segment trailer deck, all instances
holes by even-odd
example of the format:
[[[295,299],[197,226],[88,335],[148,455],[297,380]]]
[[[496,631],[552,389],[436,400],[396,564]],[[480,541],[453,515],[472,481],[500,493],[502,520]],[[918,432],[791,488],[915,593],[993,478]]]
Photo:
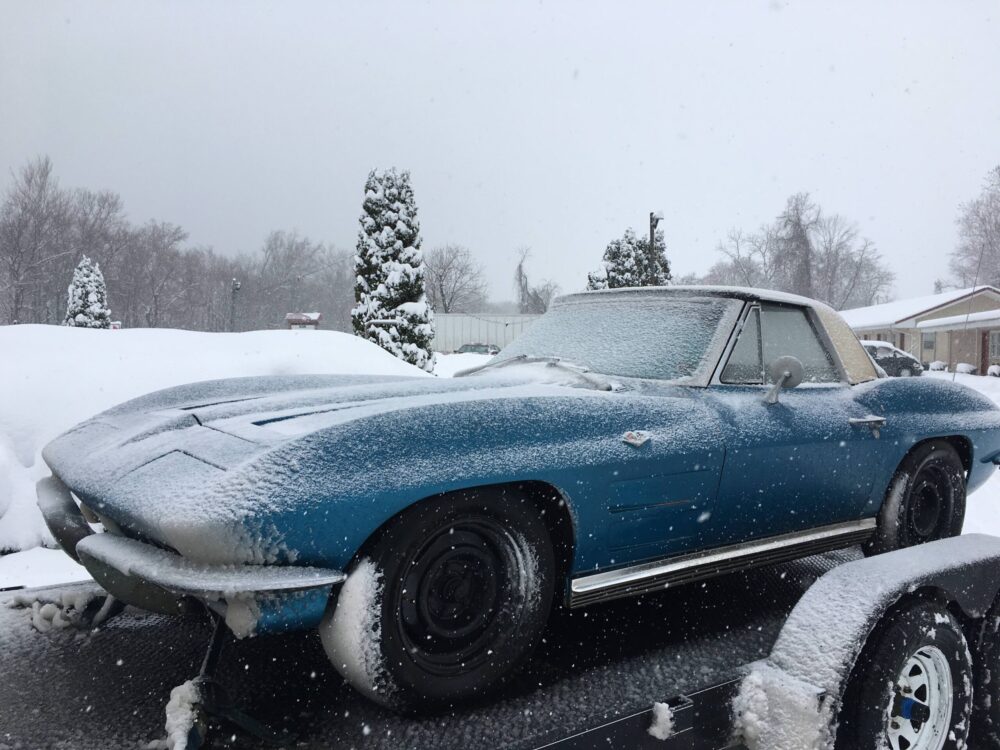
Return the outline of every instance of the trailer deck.
[[[614,723],[649,709],[651,704],[734,679],[744,664],[767,655],[790,610],[816,578],[839,564],[861,556],[854,548],[649,595],[562,613],[549,627],[543,646],[516,680],[494,699],[453,713],[423,718],[407,718],[388,712],[353,692],[329,665],[315,634],[257,638],[228,644],[217,675],[239,707],[268,726],[297,736],[287,745],[302,748],[466,748],[475,746],[529,750],[557,744],[562,748],[606,747],[610,732],[634,731],[645,719]],[[130,609],[93,633],[66,630],[38,633],[30,624],[30,610],[6,607],[17,591],[0,595],[0,748],[133,748],[163,735],[164,709],[172,687],[196,675],[211,629],[208,619],[165,617]],[[208,747],[253,747],[260,744],[245,736],[215,733]]]

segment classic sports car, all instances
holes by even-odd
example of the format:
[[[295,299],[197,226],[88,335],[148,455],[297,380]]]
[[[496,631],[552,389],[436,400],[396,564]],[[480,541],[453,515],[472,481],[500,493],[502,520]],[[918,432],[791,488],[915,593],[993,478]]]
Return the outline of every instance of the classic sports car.
[[[942,379],[880,379],[870,358],[837,312],[809,299],[756,290],[676,287],[595,292],[563,296],[528,332],[484,366],[453,379],[409,377],[280,376],[205,382],[153,393],[100,414],[56,439],[43,452],[53,475],[39,482],[39,502],[54,534],[109,592],[127,602],[168,613],[207,603],[238,636],[318,627],[330,660],[351,684],[387,706],[403,709],[447,705],[492,689],[510,675],[538,643],[553,604],[581,607],[849,545],[882,552],[960,533],[967,494],[982,484],[1000,461],[1000,411],[984,396]]]

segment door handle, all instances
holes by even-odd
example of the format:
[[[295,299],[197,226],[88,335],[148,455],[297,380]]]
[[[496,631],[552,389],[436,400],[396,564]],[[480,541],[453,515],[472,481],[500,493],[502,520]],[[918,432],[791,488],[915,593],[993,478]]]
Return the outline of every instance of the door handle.
[[[871,430],[875,438],[880,438],[880,431],[886,424],[886,418],[874,415],[870,415],[863,417],[849,418],[849,424],[852,426],[868,426]]]

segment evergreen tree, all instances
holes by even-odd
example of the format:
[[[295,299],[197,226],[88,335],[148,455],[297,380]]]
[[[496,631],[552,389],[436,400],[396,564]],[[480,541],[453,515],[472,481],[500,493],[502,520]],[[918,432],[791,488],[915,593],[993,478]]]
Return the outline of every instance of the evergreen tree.
[[[385,171],[373,170],[368,176],[354,261],[356,277],[355,290],[356,305],[352,311],[352,322],[357,335],[372,341],[396,356],[427,371],[433,371],[434,359],[430,346],[433,335],[433,316],[425,292],[425,271],[420,245],[419,224],[409,172],[397,172],[394,168]]]
[[[592,290],[596,289],[649,286],[660,286],[669,284],[672,278],[669,262],[666,256],[665,238],[662,230],[657,229],[654,238],[654,247],[650,249],[650,244],[647,238],[638,238],[633,229],[628,228],[621,239],[612,240],[605,249],[601,269],[588,275],[588,289]]]
[[[105,281],[98,265],[84,255],[75,269],[71,283],[68,289],[68,297],[67,310],[64,324],[68,326],[103,329],[110,328],[111,313],[107,303],[107,291]]]

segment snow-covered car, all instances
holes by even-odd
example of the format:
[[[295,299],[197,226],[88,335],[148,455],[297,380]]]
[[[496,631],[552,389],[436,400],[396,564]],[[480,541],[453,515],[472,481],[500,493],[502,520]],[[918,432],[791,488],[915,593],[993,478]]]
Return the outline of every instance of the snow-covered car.
[[[918,376],[923,373],[924,367],[917,358],[887,342],[872,340],[862,340],[861,343],[877,365],[883,369],[889,376],[905,377]]]
[[[54,440],[42,453],[53,474],[39,483],[39,503],[55,537],[110,592],[124,601],[167,613],[206,603],[238,636],[318,628],[331,661],[350,683],[379,702],[400,709],[447,705],[484,694],[511,676],[540,640],[554,602],[573,609],[859,543],[873,553],[956,535],[962,527],[966,495],[986,481],[1000,459],[1000,412],[987,397],[947,380],[880,378],[869,356],[839,314],[821,303],[780,293],[719,287],[672,287],[589,292],[562,297],[524,335],[488,363],[453,379],[339,376],[275,376],[204,382],[157,392],[101,413]]]

